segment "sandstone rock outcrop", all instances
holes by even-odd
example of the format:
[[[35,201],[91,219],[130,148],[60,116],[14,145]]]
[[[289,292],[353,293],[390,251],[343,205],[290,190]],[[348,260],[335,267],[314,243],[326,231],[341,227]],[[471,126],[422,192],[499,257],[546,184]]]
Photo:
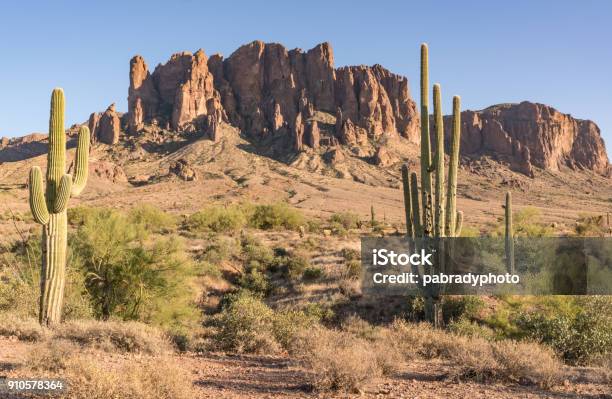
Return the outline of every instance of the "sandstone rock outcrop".
[[[468,156],[487,154],[509,162],[514,169],[528,175],[533,175],[533,166],[548,170],[557,170],[563,165],[573,168],[586,169],[602,174],[607,174],[610,169],[604,143],[598,128],[592,121],[575,119],[568,114],[564,114],[551,107],[541,104],[525,102],[518,104],[503,104],[492,106],[480,111],[462,111],[461,153]],[[452,117],[446,116],[445,121],[445,133],[449,142]]]
[[[90,116],[90,121],[92,121],[92,126],[90,126],[90,134],[91,132],[91,127],[94,127],[94,135],[99,142],[111,145],[116,144],[119,140],[121,129],[121,124],[119,116],[116,111],[115,104],[111,104],[103,114],[99,118],[97,125],[96,124],[96,116],[94,115]]]
[[[130,86],[128,96],[128,125],[131,131],[136,131],[142,128],[144,123],[150,123],[154,121],[161,126],[169,125],[172,129],[180,131],[190,129],[195,119],[214,114],[220,119],[224,117],[219,94],[214,87],[214,79],[208,68],[208,59],[203,50],[198,50],[194,55],[189,52],[175,53],[166,64],[158,65],[151,75],[142,56],[134,56],[130,63]]]
[[[171,129],[184,130],[195,118],[215,112],[220,120],[227,120],[255,138],[264,136],[269,132],[277,132],[286,127],[289,133],[294,133],[297,114],[301,113],[303,119],[309,119],[318,111],[334,113],[338,107],[357,126],[374,138],[384,132],[396,133],[417,142],[419,119],[415,104],[409,94],[407,78],[391,73],[379,65],[354,67],[334,68],[333,52],[329,43],[323,43],[306,52],[299,49],[288,50],[280,44],[255,41],[241,47],[226,59],[219,55],[213,55],[208,60],[201,49],[193,56],[189,53],[175,54],[165,65],[159,65],[151,75],[143,58],[137,55],[130,62],[130,86],[128,98],[129,117],[128,124],[131,130],[138,130],[146,123],[156,120],[163,126],[163,121],[170,121]]]

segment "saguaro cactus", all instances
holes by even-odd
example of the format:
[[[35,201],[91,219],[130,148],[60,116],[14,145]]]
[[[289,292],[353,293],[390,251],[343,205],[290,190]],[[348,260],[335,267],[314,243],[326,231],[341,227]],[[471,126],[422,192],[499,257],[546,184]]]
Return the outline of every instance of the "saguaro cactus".
[[[508,272],[512,274],[515,272],[514,245],[513,232],[512,212],[511,193],[507,191],[505,201],[505,253],[506,267]]]
[[[36,166],[32,167],[29,176],[29,200],[31,211],[36,222],[42,225],[42,255],[41,288],[39,318],[40,324],[51,325],[60,322],[65,282],[66,251],[67,243],[67,206],[70,196],[77,196],[85,187],[88,175],[88,158],[90,138],[88,127],[82,126],[79,131],[75,162],[74,176],[65,173],[66,149],[66,137],[64,127],[64,112],[65,102],[63,90],[58,88],[52,91],[48,140],[49,144],[47,163],[46,189],[43,189],[43,181],[41,169]]]
[[[436,153],[432,164],[428,107],[428,46],[424,43],[421,47],[421,195],[419,200],[418,179],[415,172],[409,173],[408,166],[403,164],[402,171],[403,193],[404,199],[407,235],[412,238],[445,237],[454,237],[460,235],[463,218],[463,213],[456,210],[457,178],[459,159],[460,131],[460,99],[457,95],[453,99],[453,124],[451,140],[451,148],[447,186],[445,192],[444,146],[444,136],[443,119],[441,105],[441,89],[439,84],[435,84],[433,88],[434,98],[434,114]],[[437,326],[441,324],[440,292],[425,291],[426,318]],[[444,264],[444,259],[438,258],[438,265]],[[435,181],[435,191],[432,186],[432,173]],[[422,245],[430,245],[424,239]],[[437,251],[438,255],[444,251]]]

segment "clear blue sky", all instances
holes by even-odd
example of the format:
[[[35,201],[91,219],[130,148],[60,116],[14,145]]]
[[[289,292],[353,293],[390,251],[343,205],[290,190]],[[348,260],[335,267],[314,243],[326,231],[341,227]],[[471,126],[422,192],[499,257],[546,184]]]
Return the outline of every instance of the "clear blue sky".
[[[67,124],[85,121],[91,111],[103,110],[114,101],[120,111],[126,111],[129,60],[135,53],[144,56],[150,67],[166,60],[173,52],[203,48],[208,55],[219,52],[227,56],[240,45],[256,39],[283,43],[286,47],[307,49],[322,41],[331,41],[337,66],[380,63],[394,72],[408,76],[413,97],[418,93],[419,43],[428,42],[430,46],[430,80],[441,83],[447,112],[452,94],[461,94],[464,108],[479,109],[495,103],[529,100],[551,105],[563,112],[598,123],[608,143],[612,143],[612,3],[608,1],[427,1],[414,2],[400,1],[245,1],[241,3],[230,1],[68,1],[56,0],[51,2],[5,1],[0,7],[0,136],[14,136],[47,129],[49,95],[54,86],[64,87],[67,97]]]

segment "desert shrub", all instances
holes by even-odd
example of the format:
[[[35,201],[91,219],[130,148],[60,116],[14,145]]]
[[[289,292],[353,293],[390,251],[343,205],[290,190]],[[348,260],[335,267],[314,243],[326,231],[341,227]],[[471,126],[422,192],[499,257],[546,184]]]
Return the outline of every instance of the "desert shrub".
[[[207,261],[202,261],[197,264],[196,269],[199,275],[204,276],[206,276],[214,278],[220,278],[222,275],[221,271],[218,266],[214,264]]]
[[[474,337],[479,337],[484,338],[488,340],[495,340],[497,336],[494,330],[486,326],[480,324],[465,317],[460,317],[457,319],[451,320],[448,325],[448,330],[452,333],[463,336]]]
[[[361,318],[355,315],[351,315],[341,323],[342,330],[350,333],[357,337],[372,341],[379,337],[379,329]]]
[[[0,298],[0,311],[7,311],[23,317],[38,318],[38,304],[40,293],[41,247],[40,237],[36,235],[28,238],[26,242],[17,242],[5,252],[0,254]],[[73,261],[74,257],[69,249],[67,260],[66,271],[66,282],[64,294],[64,305],[62,311],[62,319],[89,318],[92,314],[92,308],[85,289],[84,275],[78,264]]]
[[[180,240],[174,236],[167,238],[156,238],[153,243],[145,241],[146,234],[141,227],[130,223],[124,215],[111,211],[93,217],[80,226],[70,241],[76,260],[86,274],[85,284],[97,317],[104,319],[114,316],[126,320],[138,320],[163,325],[180,323],[195,317],[195,310],[191,303],[190,279],[193,274],[193,264],[186,256]]]
[[[67,368],[72,357],[80,349],[74,343],[60,340],[53,340],[44,342],[37,345],[28,354],[26,360],[26,364],[29,369],[35,371],[49,372],[56,373]]]
[[[298,230],[299,227],[305,225],[306,220],[302,213],[296,209],[291,207],[284,203],[275,203],[277,204],[265,205],[256,205],[254,208],[249,220],[249,225],[252,227],[264,230],[282,229],[293,230]]]
[[[236,255],[236,241],[229,238],[219,237],[217,236],[212,238],[205,248],[200,258],[204,261],[208,262],[214,265],[217,265],[224,261],[229,259]]]
[[[356,392],[366,383],[383,374],[383,368],[380,364],[388,365],[377,358],[377,354],[386,354],[390,351],[377,350],[366,340],[359,338],[348,332],[327,329],[318,327],[304,331],[297,339],[292,352],[302,361],[309,373],[310,382],[317,390],[329,390],[351,392]]]
[[[299,310],[284,310],[275,312],[273,323],[273,333],[276,341],[285,349],[290,350],[298,334],[311,328],[316,325],[320,320],[318,315]]]
[[[67,217],[69,225],[81,225],[85,223],[85,221],[95,216],[101,212],[103,212],[103,208],[98,208],[86,206],[78,205],[80,206],[69,207],[67,210]]]
[[[485,381],[497,380],[539,385],[543,387],[550,387],[559,381],[561,365],[549,348],[534,343],[505,340],[501,341],[491,341],[475,336],[470,337],[457,335],[434,329],[429,324],[411,324],[397,319],[390,327],[387,333],[387,342],[391,343],[398,352],[403,354],[407,360],[416,357],[449,359],[458,366],[456,377]]]
[[[578,218],[574,227],[576,235],[581,236],[592,236],[603,237],[610,233],[609,232],[610,227],[606,225],[606,221],[604,215],[591,215],[581,214]]]
[[[519,337],[531,339],[549,345],[565,360],[571,363],[582,364],[587,364],[596,359],[612,353],[612,300],[606,297],[581,298],[581,307],[575,312],[561,312],[550,314],[545,314],[541,312],[520,312],[515,321],[519,329]]]
[[[243,273],[240,277],[239,284],[242,288],[246,289],[256,294],[265,295],[269,292],[270,288],[270,282],[268,277],[258,269],[253,267]]]
[[[362,264],[360,260],[351,260],[346,263],[346,274],[347,278],[352,279],[358,279],[361,277],[362,273]]]
[[[176,217],[152,205],[148,204],[141,204],[131,209],[128,214],[128,220],[132,223],[142,225],[146,229],[152,232],[163,232],[171,230],[176,227],[177,221]]]
[[[335,213],[329,217],[329,223],[333,225],[336,224],[340,225],[347,230],[354,229],[358,228],[360,221],[358,215],[351,212],[343,212],[339,213]]]
[[[185,227],[189,230],[199,232],[205,231],[222,232],[231,232],[236,231],[246,226],[247,222],[247,217],[243,209],[240,205],[231,205],[226,207],[218,206],[210,206],[189,216],[185,223]]]
[[[318,323],[319,319],[317,315],[305,311],[293,310],[274,311],[269,307],[258,297],[247,291],[240,291],[230,295],[217,318],[216,323],[218,330],[215,336],[215,340],[221,349],[240,353],[272,353],[277,352],[282,348],[289,349],[294,341],[296,335]]]
[[[308,281],[318,280],[324,276],[324,270],[319,267],[311,266],[307,266],[303,273],[303,278]]]
[[[460,318],[475,319],[485,306],[484,300],[476,296],[460,296],[458,297],[445,297],[442,304],[442,311],[444,320],[448,323],[452,320],[456,320]]]
[[[561,365],[550,348],[527,342],[520,342],[508,340],[503,340],[492,344],[493,357],[498,364],[498,368],[500,375],[503,380],[518,382],[524,384],[529,384],[538,385],[545,388],[553,386],[559,382]]]
[[[295,252],[285,257],[284,262],[284,273],[288,278],[292,280],[296,280],[303,276],[304,272],[310,265],[309,259],[302,253]]]
[[[15,337],[19,340],[24,341],[39,341],[47,337],[48,331],[41,326],[36,319],[20,317],[11,313],[2,313],[0,316],[0,336],[11,337]]]
[[[273,249],[263,244],[253,236],[246,235],[241,238],[241,247],[242,255],[244,256],[246,265],[250,267],[255,267],[264,270],[277,267],[277,256]]]
[[[259,353],[263,352],[272,353],[278,351],[279,345],[273,336],[274,312],[258,298],[247,292],[239,292],[229,299],[218,317],[217,324],[218,330],[215,339],[221,349],[241,353]]]
[[[83,346],[88,346],[134,353],[157,354],[167,352],[170,348],[168,340],[164,337],[163,333],[155,328],[138,322],[134,322],[98,321],[91,320],[87,321],[73,321],[61,324],[54,330],[54,338],[68,340],[79,344]]]
[[[359,260],[361,259],[361,255],[360,251],[352,248],[351,248],[346,247],[341,250],[341,256],[347,261]]]
[[[76,347],[60,342],[53,342],[49,344],[40,345],[33,350],[25,366],[17,371],[23,378],[34,373],[42,373],[47,376],[66,379],[70,387],[66,397],[74,399],[84,398],[93,399],[121,398],[140,399],[189,399],[194,397],[193,383],[186,372],[172,359],[162,358],[151,360],[143,363],[132,360],[125,360],[112,369],[102,366],[99,360],[99,353],[88,354],[80,352]]]

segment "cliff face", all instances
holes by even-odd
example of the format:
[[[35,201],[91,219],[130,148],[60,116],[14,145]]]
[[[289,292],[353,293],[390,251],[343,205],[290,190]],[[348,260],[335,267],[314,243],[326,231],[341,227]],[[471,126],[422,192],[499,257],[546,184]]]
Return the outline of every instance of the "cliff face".
[[[299,49],[288,50],[280,44],[255,41],[239,48],[226,59],[217,54],[207,58],[203,51],[177,53],[150,73],[143,57],[135,56],[130,63],[130,83],[128,101],[127,130],[134,132],[141,130],[145,124],[156,124],[171,130],[201,132],[211,139],[219,140],[218,126],[221,121],[232,124],[257,141],[273,134],[288,137],[287,151],[302,151],[306,147],[344,145],[361,146],[384,134],[398,135],[419,146],[419,117],[415,101],[410,97],[407,78],[392,73],[381,66],[351,66],[335,68],[333,52],[329,43],[323,43],[305,52]],[[608,173],[609,166],[604,144],[597,126],[591,121],[578,120],[545,105],[525,102],[518,104],[496,105],[480,111],[465,111],[462,115],[462,153],[467,156],[490,155],[509,164],[515,170],[532,176],[534,167],[557,171],[561,165],[591,170],[603,174]],[[117,139],[116,120],[106,114],[106,119],[115,123],[104,125],[101,115],[97,138],[112,145]],[[319,125],[311,118],[319,111],[327,113],[335,122],[327,126]],[[450,136],[451,120],[446,116],[445,131]]]
[[[406,78],[391,73],[379,65],[335,68],[332,48],[326,42],[306,52],[298,49],[288,50],[279,44],[256,41],[241,47],[226,59],[219,55],[213,55],[207,60],[202,50],[193,55],[186,53],[175,54],[166,64],[158,66],[151,75],[142,56],[133,57],[130,64],[130,86],[128,100],[130,129],[138,130],[146,123],[168,124],[171,128],[179,130],[189,129],[195,121],[214,113],[217,119],[226,118],[232,124],[254,137],[260,137],[283,130],[300,142],[294,144],[295,149],[315,142],[311,134],[308,142],[304,142],[305,136],[294,130],[318,110],[341,116],[336,134],[340,140],[343,124],[354,125],[373,138],[385,132],[398,134],[416,142],[418,133],[418,115],[415,102],[411,99]],[[302,120],[298,120],[298,114],[302,114]]]
[[[504,104],[492,106],[480,111],[463,111],[462,119],[461,153],[467,156],[489,155],[509,162],[514,169],[532,176],[534,166],[548,170],[557,170],[563,165],[573,168],[586,169],[602,174],[607,174],[609,169],[608,159],[604,143],[597,125],[592,121],[575,119],[568,114],[564,114],[551,107],[542,104],[523,102],[519,104]],[[448,116],[444,119],[446,136],[450,137],[452,117]]]

